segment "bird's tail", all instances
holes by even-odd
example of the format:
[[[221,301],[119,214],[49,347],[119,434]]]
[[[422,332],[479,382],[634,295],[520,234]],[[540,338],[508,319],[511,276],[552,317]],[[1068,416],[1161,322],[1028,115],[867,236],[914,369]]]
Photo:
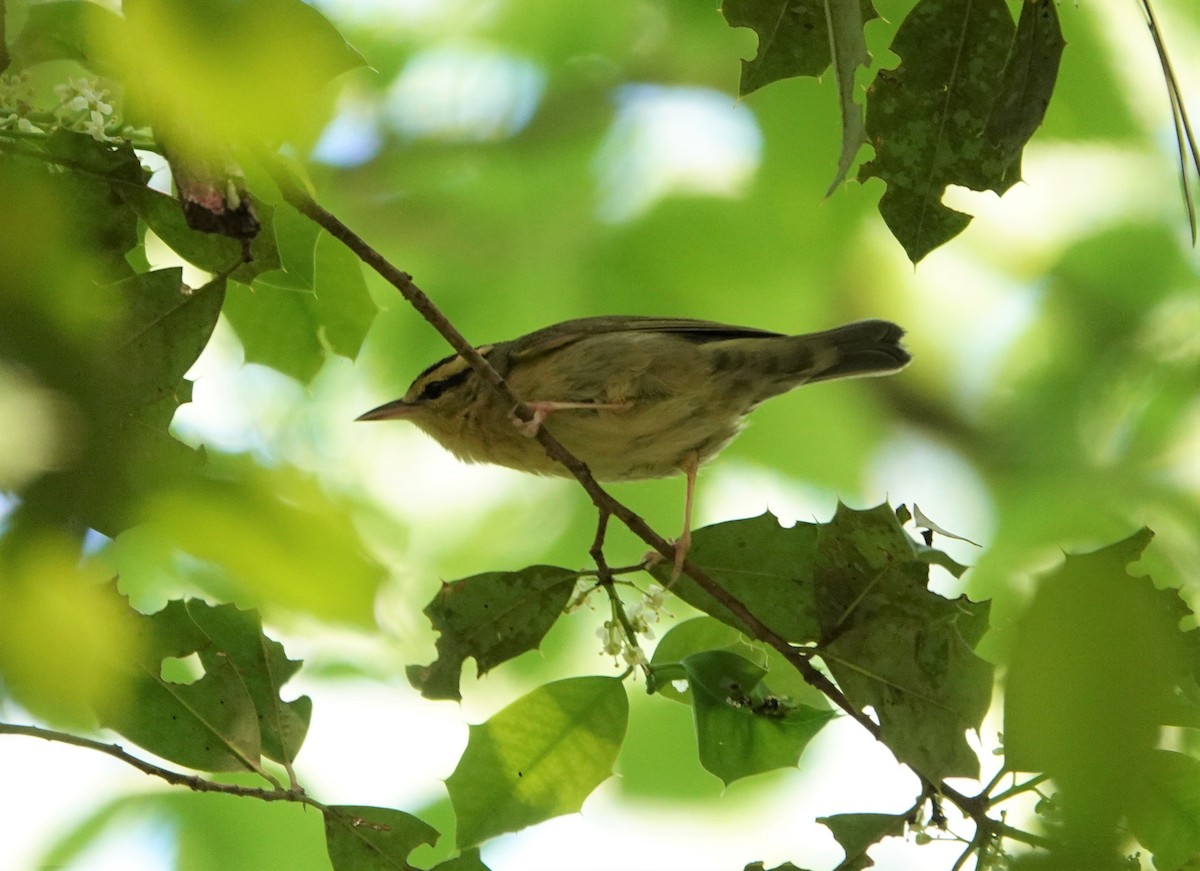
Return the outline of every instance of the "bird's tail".
[[[822,332],[794,337],[815,350],[816,371],[807,379],[808,383],[840,378],[886,374],[897,371],[907,365],[912,357],[900,343],[905,331],[896,324],[881,320],[865,320]]]

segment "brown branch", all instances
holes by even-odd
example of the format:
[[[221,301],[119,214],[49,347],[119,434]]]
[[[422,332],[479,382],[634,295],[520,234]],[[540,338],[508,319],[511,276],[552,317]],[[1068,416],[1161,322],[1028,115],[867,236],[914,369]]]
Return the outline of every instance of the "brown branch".
[[[287,202],[339,240],[395,288],[440,333],[463,359],[514,408],[514,414],[524,422],[532,419],[532,412],[484,357],[478,353],[413,280],[412,276],[396,268],[368,243],[317,202],[294,181],[278,158],[264,153],[260,155]],[[682,570],[754,634],[777,651],[814,687],[879,741],[881,727],[851,703],[842,691],[808,660],[812,652],[795,647],[761,622],[750,610],[690,561],[684,561]],[[577,479],[601,515],[592,549],[593,556],[602,548],[608,516],[615,517],[639,538],[668,560],[674,560],[674,546],[650,527],[639,515],[617,500],[601,487],[585,464],[562,446],[544,427],[535,434],[548,456],[562,464]],[[1036,846],[1049,846],[1045,839],[1010,827],[988,817],[986,796],[971,797],[942,782],[935,784],[909,763],[904,763],[920,777],[924,791],[944,795],[980,828]],[[601,586],[612,577],[601,554],[597,562]]]
[[[44,728],[0,723],[0,734],[22,735],[94,750],[111,756],[133,767],[146,774],[160,778],[173,785],[186,787],[196,792],[217,792],[242,797],[248,797],[266,801],[283,801],[307,804],[323,811],[328,810],[327,806],[299,790],[267,789],[220,783],[194,775],[188,775],[155,765],[130,754],[120,746]]]

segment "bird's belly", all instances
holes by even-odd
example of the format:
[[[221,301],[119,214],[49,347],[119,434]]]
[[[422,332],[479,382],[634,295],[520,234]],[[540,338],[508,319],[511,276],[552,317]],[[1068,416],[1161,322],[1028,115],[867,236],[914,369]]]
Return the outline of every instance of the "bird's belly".
[[[547,419],[545,426],[565,447],[585,463],[598,480],[631,480],[671,476],[680,473],[680,463],[693,452],[701,464],[714,456],[736,435],[740,427],[738,415],[703,413],[697,408],[673,407],[671,403],[655,403],[651,405],[616,411],[572,411],[556,412]],[[559,466],[554,474],[566,474]]]

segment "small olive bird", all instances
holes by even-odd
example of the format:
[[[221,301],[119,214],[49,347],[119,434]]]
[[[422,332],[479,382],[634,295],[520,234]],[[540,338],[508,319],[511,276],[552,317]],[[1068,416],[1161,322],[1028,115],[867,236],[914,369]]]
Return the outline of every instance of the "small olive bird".
[[[805,384],[840,378],[887,374],[903,369],[911,357],[900,343],[904,330],[889,321],[867,320],[812,334],[790,335],[699,320],[609,315],[561,322],[513,340],[477,348],[535,415],[528,423],[515,418],[514,409],[458,355],[449,356],[422,371],[403,397],[366,412],[358,420],[410,420],[463,461],[490,463],[541,475],[569,475],[532,437],[542,425],[600,481],[621,481],[686,474],[685,528],[676,543],[677,573],[690,544],[692,506],[698,467],[713,457],[738,434],[745,416],[764,400]]]

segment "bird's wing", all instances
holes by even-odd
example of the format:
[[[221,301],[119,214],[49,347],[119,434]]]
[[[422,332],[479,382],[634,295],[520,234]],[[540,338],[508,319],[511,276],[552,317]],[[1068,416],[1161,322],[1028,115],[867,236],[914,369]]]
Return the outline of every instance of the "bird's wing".
[[[547,327],[513,341],[507,350],[510,360],[525,360],[536,357],[588,337],[606,333],[627,332],[655,332],[671,334],[692,342],[701,343],[723,339],[753,337],[774,337],[782,334],[755,328],[736,326],[694,319],[629,316],[601,316],[567,321]]]

